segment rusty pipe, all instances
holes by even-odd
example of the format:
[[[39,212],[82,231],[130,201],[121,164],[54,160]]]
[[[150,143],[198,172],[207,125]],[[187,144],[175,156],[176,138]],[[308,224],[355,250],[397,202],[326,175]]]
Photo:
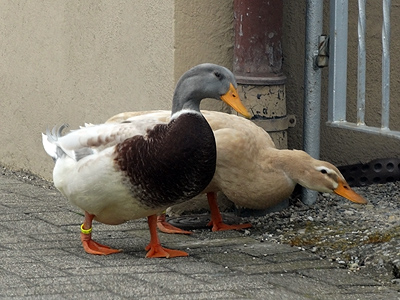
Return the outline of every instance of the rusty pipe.
[[[283,60],[282,47],[282,32],[283,4],[283,0],[234,0],[234,24],[235,34],[234,55],[233,70],[238,83],[242,84],[261,85],[276,85],[285,83],[286,78],[283,74],[282,67]]]

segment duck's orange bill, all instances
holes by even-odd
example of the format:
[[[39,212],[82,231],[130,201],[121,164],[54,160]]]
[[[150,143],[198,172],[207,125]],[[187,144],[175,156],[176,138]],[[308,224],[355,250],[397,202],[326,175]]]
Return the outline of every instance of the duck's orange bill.
[[[350,188],[346,181],[340,180],[339,179],[339,184],[337,188],[333,192],[353,202],[360,204],[367,204],[367,200],[365,198],[358,194]]]
[[[220,96],[221,100],[223,101],[230,106],[236,111],[241,114],[245,117],[249,119],[251,118],[251,114],[250,114],[242,103],[236,88],[231,84],[230,83],[230,88],[226,94]]]

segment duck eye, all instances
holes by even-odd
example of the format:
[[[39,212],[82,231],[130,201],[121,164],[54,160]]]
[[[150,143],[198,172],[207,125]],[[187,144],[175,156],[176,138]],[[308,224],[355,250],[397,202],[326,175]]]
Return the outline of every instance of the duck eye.
[[[323,174],[327,174],[327,170],[323,169],[322,169],[319,171]]]
[[[216,77],[220,79],[221,77],[221,73],[220,73],[217,71],[215,71],[214,74]]]

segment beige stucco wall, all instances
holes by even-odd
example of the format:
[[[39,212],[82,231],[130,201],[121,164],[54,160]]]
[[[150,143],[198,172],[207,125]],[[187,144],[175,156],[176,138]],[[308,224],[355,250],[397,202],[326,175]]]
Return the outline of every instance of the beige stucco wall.
[[[328,69],[322,69],[322,109],[321,132],[321,158],[332,162],[338,165],[343,165],[368,161],[376,158],[395,157],[400,157],[399,140],[328,127],[325,123],[327,121]],[[284,71],[288,78],[286,87],[288,112],[297,115],[297,126],[289,130],[288,139],[290,148],[302,148],[303,105],[304,93],[303,87],[304,49],[305,1],[287,0],[284,6],[284,38],[283,42],[284,56]],[[367,89],[366,120],[368,126],[380,126],[381,76],[381,43],[382,5],[381,1],[367,1]],[[347,114],[347,119],[352,122],[356,121],[357,77],[357,17],[358,10],[356,1],[349,1],[349,24],[348,83],[347,95],[348,99]],[[397,20],[400,13],[400,6],[392,4],[391,13],[392,18],[391,65],[391,107],[392,113],[390,121],[391,129],[400,130],[400,120],[397,116],[400,110],[400,87],[399,83],[400,77],[400,71],[397,67],[400,62],[400,57],[397,50],[400,45],[399,34],[400,24]],[[329,16],[329,4],[325,1],[324,14],[324,31],[328,34]]]
[[[0,163],[15,169],[26,169],[50,179],[53,163],[42,149],[40,133],[47,127],[66,122],[73,128],[86,122],[100,122],[121,111],[151,109],[166,109],[170,107],[174,84],[174,2],[161,0],[121,1],[63,1],[2,1],[0,5],[0,67],[0,141]]]
[[[191,67],[201,63],[208,62],[220,64],[232,70],[233,46],[234,37],[233,26],[233,0],[193,0],[189,1],[185,0],[175,0],[175,80],[177,81],[182,74]],[[201,105],[201,109],[228,110],[227,106],[222,102],[218,102],[211,100],[204,100]]]

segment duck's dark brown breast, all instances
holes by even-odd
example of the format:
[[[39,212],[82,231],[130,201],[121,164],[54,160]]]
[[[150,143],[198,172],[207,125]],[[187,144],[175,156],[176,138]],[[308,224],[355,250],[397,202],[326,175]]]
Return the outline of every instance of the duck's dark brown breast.
[[[156,126],[145,136],[134,136],[117,145],[115,161],[116,167],[126,174],[133,196],[139,199],[145,205],[152,208],[165,207],[190,199],[202,192],[212,180],[215,171],[216,161],[216,147],[213,132],[204,118],[198,114],[189,113],[181,115],[168,124],[161,124]]]

